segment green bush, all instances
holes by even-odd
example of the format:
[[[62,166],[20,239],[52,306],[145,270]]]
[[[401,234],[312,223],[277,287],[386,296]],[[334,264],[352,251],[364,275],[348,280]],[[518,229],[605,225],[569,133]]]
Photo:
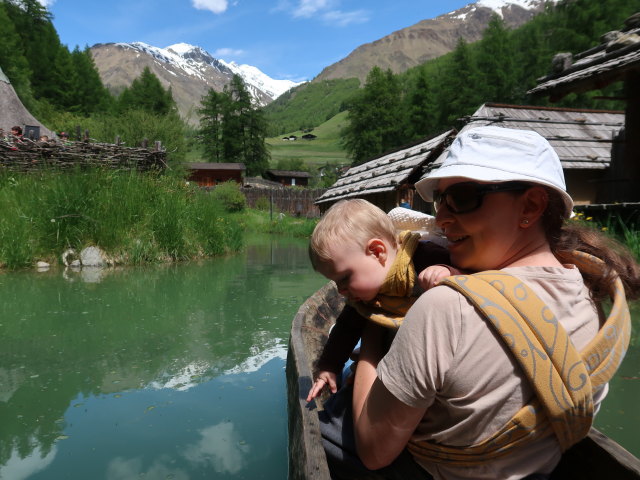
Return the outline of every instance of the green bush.
[[[221,202],[227,212],[239,212],[244,210],[247,204],[245,195],[240,190],[240,185],[233,181],[228,181],[216,186],[212,191],[212,196],[215,200]]]
[[[260,197],[256,200],[255,205],[255,209],[261,211],[269,211],[270,209],[270,200],[266,197]]]

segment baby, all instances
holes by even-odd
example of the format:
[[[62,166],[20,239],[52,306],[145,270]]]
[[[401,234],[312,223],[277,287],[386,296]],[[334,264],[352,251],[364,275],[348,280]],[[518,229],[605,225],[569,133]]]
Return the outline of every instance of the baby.
[[[307,397],[308,402],[314,399],[327,385],[334,394],[337,390],[337,377],[359,340],[366,321],[372,321],[396,331],[409,308],[421,293],[437,284],[442,278],[461,273],[456,269],[446,265],[450,260],[446,248],[434,243],[420,241],[420,234],[405,231],[398,235],[394,223],[386,213],[366,200],[355,199],[339,201],[328,210],[315,228],[311,238],[309,250],[312,264],[315,270],[336,284],[339,293],[347,298],[347,304],[338,317],[316,366],[318,372],[314,383]]]

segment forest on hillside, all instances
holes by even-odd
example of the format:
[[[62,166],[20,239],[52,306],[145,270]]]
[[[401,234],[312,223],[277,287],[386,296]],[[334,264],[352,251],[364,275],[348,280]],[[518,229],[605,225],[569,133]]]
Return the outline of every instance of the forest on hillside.
[[[559,52],[579,53],[599,44],[603,33],[623,28],[625,19],[640,10],[640,0],[567,0],[547,7],[545,11],[517,29],[507,29],[499,16],[494,16],[480,41],[469,44],[460,39],[454,51],[400,74],[373,67],[363,87],[353,92],[339,85],[356,79],[336,81],[332,89],[323,89],[313,84],[304,85],[289,93],[288,108],[278,102],[265,108],[266,116],[272,126],[284,126],[284,132],[303,128],[317,126],[311,119],[319,120],[348,109],[348,125],[342,135],[342,143],[355,165],[384,152],[421,138],[439,133],[462,124],[461,119],[471,114],[483,103],[490,102],[524,105],[549,105],[547,98],[530,98],[526,92],[536,85],[536,80],[551,73],[552,57]],[[613,110],[625,108],[623,101],[610,99],[621,97],[622,84],[615,84],[605,89],[566,97],[554,106]],[[322,116],[308,109],[306,105],[323,105]]]

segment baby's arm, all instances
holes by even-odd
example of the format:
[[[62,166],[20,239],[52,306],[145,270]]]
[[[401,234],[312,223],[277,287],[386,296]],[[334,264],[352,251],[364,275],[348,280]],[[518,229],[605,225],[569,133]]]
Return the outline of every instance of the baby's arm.
[[[439,264],[437,265],[431,265],[420,272],[418,276],[420,286],[425,290],[427,290],[435,286],[442,279],[449,276],[462,274],[461,271],[453,267],[446,265]]]
[[[337,377],[336,373],[328,371],[320,371],[314,383],[307,396],[306,401],[309,402],[318,396],[324,387],[328,385],[332,393],[337,393]]]

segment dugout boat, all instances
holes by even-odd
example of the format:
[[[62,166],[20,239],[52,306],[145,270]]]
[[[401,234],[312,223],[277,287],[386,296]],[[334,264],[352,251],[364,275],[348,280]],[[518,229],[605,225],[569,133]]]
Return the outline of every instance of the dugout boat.
[[[344,300],[338,293],[333,282],[329,282],[303,303],[293,320],[289,343],[286,370],[288,396],[289,480],[329,480],[330,476],[321,440],[318,416],[327,393],[308,405],[305,399],[312,384],[312,365],[319,355],[328,336],[329,329],[344,306]],[[553,472],[552,479],[579,479],[584,480],[608,478],[617,480],[640,479],[640,460],[604,434],[592,427],[588,436],[565,453],[560,463]]]

